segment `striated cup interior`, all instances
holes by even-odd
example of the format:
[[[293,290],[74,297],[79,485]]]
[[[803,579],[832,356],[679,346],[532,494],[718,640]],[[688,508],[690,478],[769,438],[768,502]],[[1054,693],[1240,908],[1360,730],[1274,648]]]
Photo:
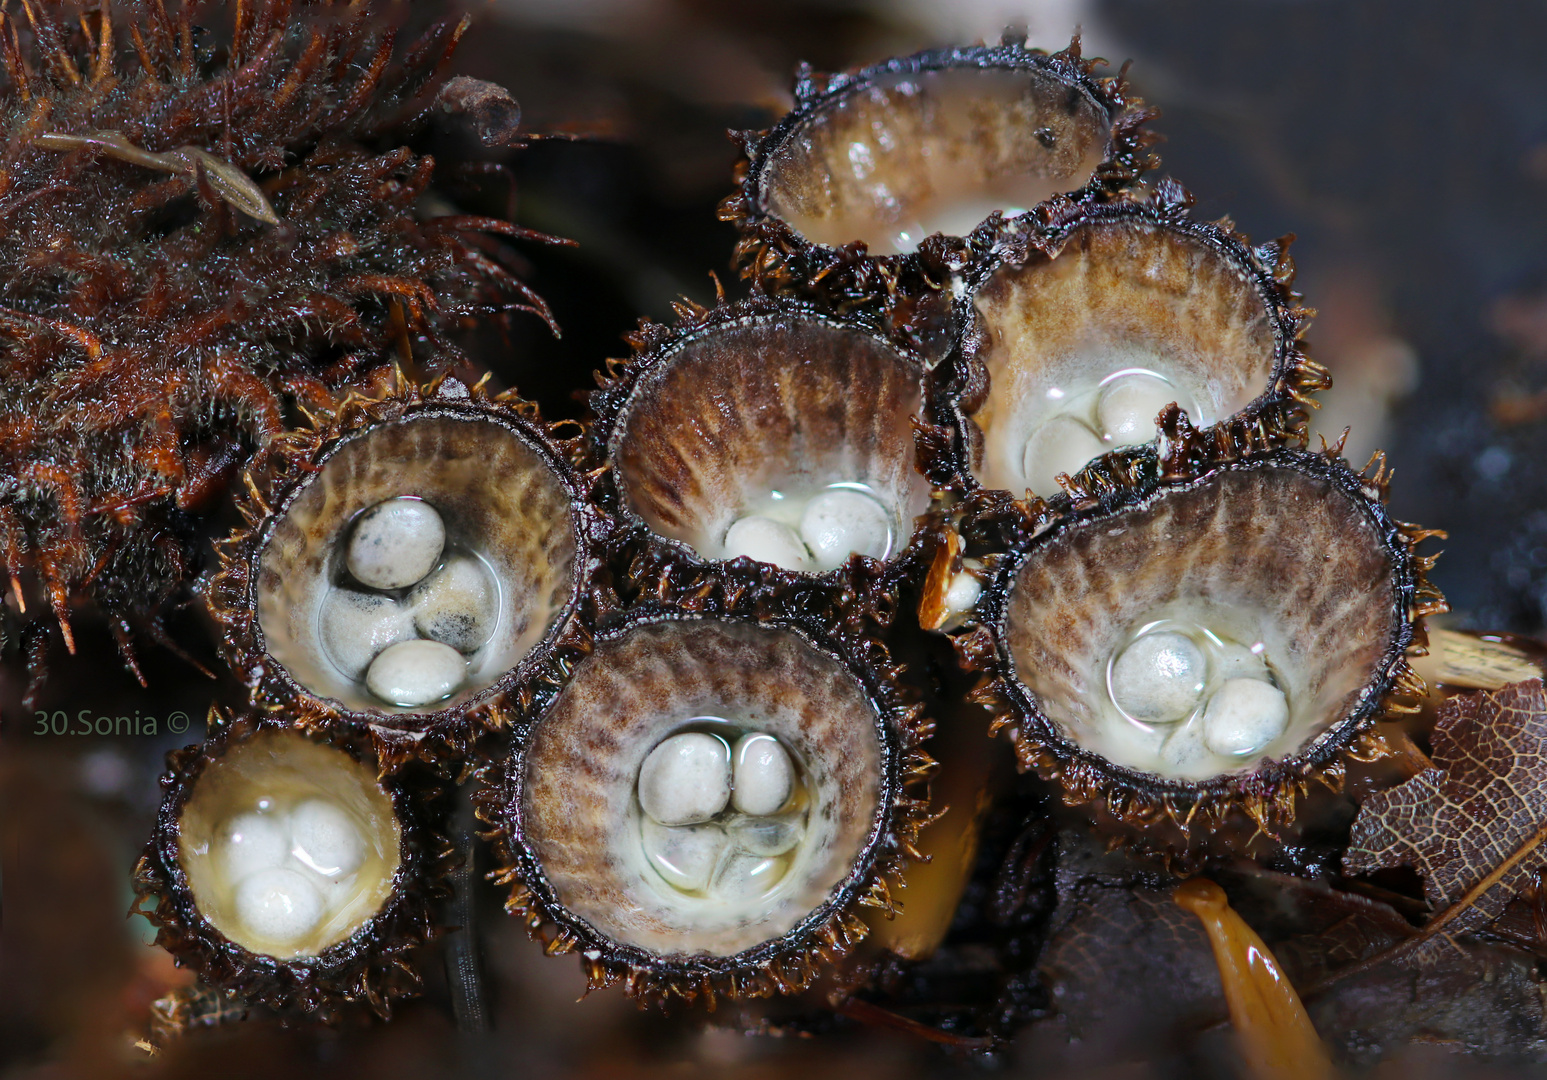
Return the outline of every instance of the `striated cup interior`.
[[[1193,235],[1135,217],[1091,221],[1075,230],[1056,257],[998,269],[973,299],[983,341],[978,354],[991,379],[987,399],[971,418],[983,435],[973,474],[986,487],[1051,496],[1059,490],[1054,477],[1119,446],[1145,443],[1154,438],[1156,417],[1165,405],[1175,401],[1200,428],[1232,416],[1268,390],[1276,365],[1277,343],[1268,303],[1255,278],[1218,248]]]
[[[814,243],[838,247],[860,240],[874,256],[912,252],[924,238],[937,233],[965,237],[992,212],[1021,213],[1054,195],[1083,188],[1110,151],[1110,123],[1104,109],[1085,92],[1040,70],[966,66],[881,75],[825,102],[789,133],[763,166],[761,180],[765,208]]]
[[[314,742],[295,732],[270,730],[231,746],[203,769],[182,812],[178,830],[179,858],[198,910],[225,937],[249,951],[285,959],[315,955],[349,937],[377,913],[390,894],[401,855],[401,830],[391,800],[371,768],[340,749]]]
[[[1064,531],[1029,554],[1014,575],[1005,612],[1005,641],[1017,677],[1062,738],[1115,764],[1173,781],[1197,781],[1249,771],[1265,760],[1293,757],[1360,706],[1376,686],[1403,625],[1392,556],[1363,505],[1328,479],[1283,466],[1218,472],[1188,486],[1164,490],[1139,505]],[[1178,681],[1174,654],[1161,654],[1162,667],[1149,667],[1141,708],[1125,697],[1119,664],[1136,639],[1157,632],[1188,639],[1197,668]],[[1249,710],[1237,711],[1218,740],[1208,726],[1213,698],[1230,679],[1287,707],[1287,716],[1265,726]],[[1163,716],[1144,715],[1150,704]]]
[[[383,714],[444,709],[476,696],[521,662],[561,615],[574,593],[575,527],[568,492],[550,465],[522,435],[495,420],[463,413],[426,411],[367,429],[340,442],[274,524],[260,556],[256,592],[258,616],[266,651],[305,692],[355,711]],[[414,586],[375,588],[355,579],[350,569],[350,546],[367,511],[390,500],[419,500],[433,508],[444,528],[443,551],[423,581],[433,585],[450,564],[474,578],[471,592],[461,598],[462,609]],[[406,701],[381,696],[370,661],[401,641],[432,644],[452,661],[453,677]],[[386,612],[334,621],[332,604],[364,598]],[[460,635],[443,633],[447,626],[464,630]],[[438,624],[425,617],[438,612],[443,616]]]
[[[525,760],[522,805],[525,838],[558,902],[607,938],[650,954],[729,957],[787,933],[830,900],[864,855],[881,813],[887,761],[877,709],[848,668],[788,630],[718,620],[649,622],[600,643],[537,725]],[[794,783],[760,807],[742,798],[761,795],[737,766],[728,802],[723,774],[706,785],[701,774],[678,773],[672,795],[710,793],[710,802],[671,818],[656,808],[661,789],[650,787],[650,768],[685,735],[729,747],[754,739],[775,741],[790,762]],[[771,856],[758,845],[777,829],[784,831]]]
[[[929,487],[915,469],[912,418],[922,411],[921,365],[869,333],[809,317],[776,317],[725,324],[685,340],[637,383],[610,438],[609,455],[624,502],[656,533],[685,544],[706,559],[724,559],[743,554],[809,573],[829,569],[854,549],[884,560],[906,545],[915,517],[928,509]],[[887,522],[887,535],[861,547],[859,542],[839,544],[825,564],[801,544],[801,520],[812,499],[835,487],[861,492]],[[749,516],[774,523],[793,554],[736,548],[731,528]]]

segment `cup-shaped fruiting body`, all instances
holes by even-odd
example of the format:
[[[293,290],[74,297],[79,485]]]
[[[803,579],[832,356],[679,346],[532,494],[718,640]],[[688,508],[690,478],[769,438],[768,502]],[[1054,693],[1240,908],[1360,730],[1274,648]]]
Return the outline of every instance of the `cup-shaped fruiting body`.
[[[380,398],[350,397],[331,418],[281,444],[254,467],[244,508],[250,525],[224,544],[221,572],[211,592],[211,608],[224,623],[226,655],[260,700],[283,704],[305,725],[338,721],[369,725],[383,740],[407,743],[428,732],[463,741],[500,720],[502,703],[514,695],[524,702],[552,659],[585,637],[578,624],[598,557],[601,516],[585,499],[586,482],[570,463],[573,449],[554,442],[532,406],[445,381],[423,391],[409,385]]]
[[[280,1010],[334,1013],[346,1002],[359,1002],[385,1016],[392,1000],[416,993],[419,980],[402,955],[428,938],[431,902],[446,894],[445,877],[456,857],[426,811],[436,789],[378,776],[379,761],[369,740],[360,736],[324,736],[264,719],[212,717],[207,742],[172,753],[156,831],[135,872],[139,909],[159,927],[156,941],[213,987]]]
[[[1308,316],[1290,287],[1294,268],[1281,242],[1254,248],[1226,223],[1195,222],[1186,212],[1192,198],[1176,184],[1163,183],[1148,200],[1130,199],[1096,206],[1068,207],[1040,234],[1023,233],[977,270],[957,311],[956,350],[932,375],[932,397],[948,460],[928,462],[929,474],[939,482],[1052,498],[1060,492],[1057,476],[1076,474],[1097,456],[1155,440],[1160,410],[1175,402],[1196,428],[1220,427],[1226,442],[1302,441],[1306,396],[1328,383],[1325,371],[1305,357],[1298,340]]]
[[[995,730],[1009,729],[1023,767],[1058,777],[1071,801],[1096,801],[1132,825],[1151,824],[1149,841],[1165,845],[1160,818],[1206,833],[1239,808],[1264,828],[1293,819],[1295,798],[1312,778],[1338,782],[1344,750],[1367,753],[1361,737],[1385,714],[1413,710],[1424,689],[1406,657],[1423,646],[1422,617],[1445,606],[1423,576],[1432,560],[1412,554],[1424,532],[1391,520],[1383,506],[1385,474],[1356,475],[1337,454],[1285,450],[1162,476],[1154,456],[1147,457],[1134,484],[1082,509],[1050,510],[998,559],[971,628],[957,638],[959,656],[991,678],[983,696],[997,708]]]
[[[514,888],[508,904],[555,953],[578,951],[593,988],[623,979],[629,993],[644,1000],[789,993],[804,988],[826,964],[845,954],[866,933],[856,906],[890,907],[904,855],[912,852],[927,803],[908,786],[928,775],[930,763],[917,746],[925,730],[878,642],[850,643],[788,623],[763,623],[719,614],[696,617],[648,606],[602,634],[553,703],[524,731],[479,798],[481,815],[496,829],[505,870],[493,876]]]
[[[720,215],[743,229],[736,259],[747,273],[768,286],[807,285],[832,296],[885,293],[903,276],[923,288],[940,288],[945,272],[961,269],[974,249],[968,239],[996,212],[1007,217],[1022,215],[1054,196],[1097,199],[1133,180],[1147,165],[1142,124],[1149,114],[1128,97],[1121,79],[1095,78],[1076,41],[1053,56],[1008,38],[999,45],[940,49],[888,60],[858,72],[820,78],[803,69],[795,85],[796,107],[767,132],[744,134],[747,159],[739,174],[739,191],[723,204]]]
[[[648,325],[634,337],[636,358],[611,365],[612,379],[593,396],[594,438],[609,467],[606,476],[623,518],[639,523],[692,558],[708,563],[746,557],[803,577],[833,572],[857,555],[894,564],[911,542],[915,519],[930,507],[930,488],[916,470],[912,420],[923,409],[923,364],[860,318],[831,316],[798,302],[758,299],[689,314],[675,329]]]

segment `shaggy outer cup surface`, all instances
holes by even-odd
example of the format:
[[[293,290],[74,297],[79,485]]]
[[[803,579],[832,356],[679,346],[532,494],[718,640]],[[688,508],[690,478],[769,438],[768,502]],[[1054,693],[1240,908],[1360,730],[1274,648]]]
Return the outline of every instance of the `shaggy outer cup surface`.
[[[642,623],[599,645],[537,724],[526,752],[519,799],[523,838],[542,880],[529,884],[642,964],[660,957],[729,959],[781,938],[805,923],[825,918],[864,882],[887,811],[893,749],[882,738],[884,721],[859,681],[842,664],[789,630],[717,620]],[[778,740],[805,779],[805,830],[778,885],[761,896],[720,901],[675,890],[646,866],[637,793],[640,769],[652,750],[693,718],[712,716]]]
[[[894,518],[893,555],[907,544],[914,518],[929,507],[929,485],[915,472],[912,418],[922,411],[922,366],[871,333],[799,311],[712,322],[667,345],[659,357],[648,357],[609,434],[607,451],[624,503],[658,534],[686,545],[704,559],[726,558],[724,539],[732,524],[747,515],[769,512],[773,491],[795,503],[832,484],[863,484]]]
[[[363,681],[346,676],[329,658],[319,636],[321,606],[331,590],[347,584],[344,560],[351,523],[363,512],[387,499],[408,495],[433,505],[444,521],[448,548],[475,555],[492,573],[498,585],[493,634],[469,656],[462,689],[427,710],[444,710],[478,695],[514,667],[542,640],[575,593],[575,525],[568,491],[542,455],[515,429],[475,414],[429,408],[369,428],[343,439],[277,517],[263,545],[256,586],[258,620],[267,653],[304,692],[356,712],[387,714],[409,711],[370,695]]]

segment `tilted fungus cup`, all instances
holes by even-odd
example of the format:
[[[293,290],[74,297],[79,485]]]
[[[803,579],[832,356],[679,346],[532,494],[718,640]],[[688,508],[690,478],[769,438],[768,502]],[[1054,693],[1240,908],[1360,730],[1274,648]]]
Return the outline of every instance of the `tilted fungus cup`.
[[[412,787],[401,777],[381,780],[371,741],[361,736],[309,734],[266,718],[213,716],[206,743],[169,754],[166,792],[153,837],[135,871],[137,906],[158,928],[157,941],[211,986],[282,1011],[317,1012],[328,1018],[355,1002],[386,1016],[393,1000],[416,993],[420,981],[403,954],[429,938],[431,903],[445,895],[455,852],[435,827],[433,786]]]
[[[503,870],[491,876],[513,888],[507,906],[548,942],[549,953],[578,951],[592,988],[623,980],[629,994],[647,1001],[785,994],[801,990],[867,932],[856,907],[890,909],[905,855],[912,853],[927,801],[909,791],[931,768],[918,746],[926,730],[878,642],[846,643],[791,625],[644,608],[597,638],[595,651],[577,666],[568,685],[515,741],[511,754],[479,795],[480,815],[496,829]]]
[[[941,288],[944,272],[960,270],[976,249],[968,240],[995,211],[1010,216],[1027,212],[1057,194],[1095,200],[1132,181],[1147,165],[1142,124],[1150,114],[1128,97],[1121,79],[1094,79],[1076,41],[1052,56],[1008,38],[1000,45],[931,50],[822,80],[803,70],[795,86],[796,107],[769,131],[744,135],[748,160],[738,173],[739,191],[721,207],[721,216],[743,230],[736,258],[747,274],[767,287],[806,286],[837,300],[890,294],[900,280],[921,288]]]
[[[611,378],[592,396],[593,432],[621,518],[644,525],[688,560],[719,562],[745,556],[802,579],[832,573],[857,553],[894,565],[911,543],[916,518],[930,507],[930,489],[915,467],[913,420],[923,409],[923,363],[859,318],[834,316],[797,302],[759,299],[690,314],[675,329],[648,325],[635,338],[635,358],[610,365]]]
[[[1415,708],[1424,688],[1406,658],[1423,647],[1422,618],[1445,607],[1423,575],[1433,561],[1411,550],[1426,532],[1391,520],[1383,507],[1384,473],[1361,477],[1335,455],[1285,449],[1252,459],[1204,467],[1160,481],[1153,456],[1141,483],[1083,511],[1051,512],[1000,560],[968,630],[957,637],[958,655],[989,678],[980,696],[996,710],[995,730],[1009,730],[1022,765],[1059,779],[1070,802],[1096,802],[1164,846],[1164,823],[1204,834],[1239,810],[1263,828],[1293,819],[1295,798],[1313,778],[1339,782],[1344,752],[1371,753],[1365,737],[1379,717]]]
[[[587,592],[601,561],[598,546],[606,521],[586,499],[589,483],[570,461],[574,447],[556,443],[532,406],[511,398],[492,398],[448,380],[424,390],[409,385],[381,398],[352,397],[315,428],[281,444],[254,468],[243,510],[251,525],[223,544],[221,570],[211,591],[211,608],[225,626],[224,652],[259,701],[284,706],[304,725],[359,724],[405,753],[431,732],[456,748],[502,720],[506,702],[521,707],[545,679],[549,662],[584,647]]]
[[[1117,449],[1154,441],[1158,414],[1167,403],[1178,403],[1196,428],[1219,426],[1223,442],[1303,441],[1308,395],[1330,383],[1325,371],[1305,356],[1298,340],[1310,316],[1290,288],[1295,270],[1282,240],[1254,248],[1228,224],[1197,222],[1186,213],[1192,196],[1167,181],[1149,199],[1067,208],[1043,232],[1014,236],[979,270],[957,312],[957,350],[932,375],[932,405],[953,459],[928,463],[931,476],[962,489],[1004,489],[1019,498],[1029,490],[1047,499],[1059,494],[1058,474],[1077,474],[1090,460]]]

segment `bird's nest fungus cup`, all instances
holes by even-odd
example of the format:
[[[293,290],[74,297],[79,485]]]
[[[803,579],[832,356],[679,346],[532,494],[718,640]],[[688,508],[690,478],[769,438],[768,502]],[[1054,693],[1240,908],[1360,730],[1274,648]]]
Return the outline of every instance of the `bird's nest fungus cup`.
[[[291,710],[302,723],[366,725],[385,741],[408,744],[431,732],[458,744],[505,720],[504,705],[527,703],[555,656],[584,646],[583,601],[600,560],[601,514],[584,499],[588,484],[530,406],[512,399],[492,399],[447,380],[425,393],[411,387],[383,398],[352,398],[308,436],[260,460],[245,508],[251,524],[226,543],[212,596],[213,611],[225,623],[227,655],[261,700]]]
[[[925,815],[925,802],[909,789],[930,770],[918,746],[924,727],[877,642],[858,650],[792,625],[644,610],[604,633],[563,690],[521,738],[480,798],[481,813],[497,832],[513,909],[558,952],[578,951],[593,987],[623,979],[629,992],[643,1000],[758,995],[804,989],[827,963],[843,956],[866,931],[855,909],[864,904],[886,908]]]
[[[1086,509],[1052,513],[1033,537],[1000,559],[975,614],[975,628],[958,638],[964,658],[990,676],[997,728],[1010,731],[1023,766],[1060,779],[1071,802],[1093,801],[1146,832],[1146,843],[1186,842],[1188,829],[1205,834],[1238,810],[1263,827],[1293,819],[1295,799],[1312,779],[1339,780],[1343,751],[1367,752],[1361,741],[1378,718],[1413,709],[1424,691],[1406,656],[1424,645],[1422,617],[1445,606],[1423,576],[1431,561],[1411,550],[1426,532],[1391,520],[1384,509],[1382,480],[1354,474],[1338,456],[1285,449],[1249,460],[1215,465],[1160,481],[1151,456],[1144,481]]]
[[[737,260],[764,284],[807,286],[836,298],[887,293],[900,279],[926,289],[941,287],[941,271],[959,270],[973,248],[968,239],[995,213],[1016,218],[1058,196],[1096,200],[1129,183],[1147,167],[1142,123],[1150,114],[1128,98],[1121,79],[1096,78],[1076,43],[1052,56],[1009,39],[1000,44],[932,50],[822,80],[804,71],[795,85],[796,107],[769,131],[745,136],[748,159],[740,174],[740,190],[722,206],[722,217],[743,229]]]
[[[1077,474],[1088,462],[1109,452],[1154,441],[1159,411],[1176,402],[1196,428],[1219,427],[1226,443],[1300,440],[1308,395],[1328,384],[1325,371],[1306,358],[1297,340],[1309,316],[1290,289],[1294,267],[1280,242],[1253,248],[1227,225],[1193,221],[1186,212],[1192,198],[1176,185],[1163,184],[1153,197],[1071,209],[1037,237],[1023,234],[978,270],[958,311],[958,348],[932,375],[934,407],[943,427],[954,432],[955,461],[931,466],[931,474],[953,478],[958,486],[1055,496],[1059,474]]]
[[[635,337],[637,356],[611,366],[612,378],[593,396],[595,440],[605,458],[620,517],[643,525],[684,557],[708,563],[746,557],[804,579],[833,572],[857,555],[894,565],[913,539],[915,519],[930,507],[930,488],[916,470],[912,419],[923,411],[923,363],[863,320],[824,314],[801,303],[760,299],[698,313],[673,329],[651,325]]]
[[[175,753],[156,832],[136,871],[135,884],[163,945],[211,986],[284,1011],[317,1011],[329,1016],[355,1001],[385,1015],[393,999],[416,993],[419,981],[403,955],[428,938],[431,903],[446,894],[445,878],[455,857],[426,808],[435,802],[433,788],[378,778],[378,760],[369,739],[310,734],[261,718],[222,719],[216,714],[206,743]]]

